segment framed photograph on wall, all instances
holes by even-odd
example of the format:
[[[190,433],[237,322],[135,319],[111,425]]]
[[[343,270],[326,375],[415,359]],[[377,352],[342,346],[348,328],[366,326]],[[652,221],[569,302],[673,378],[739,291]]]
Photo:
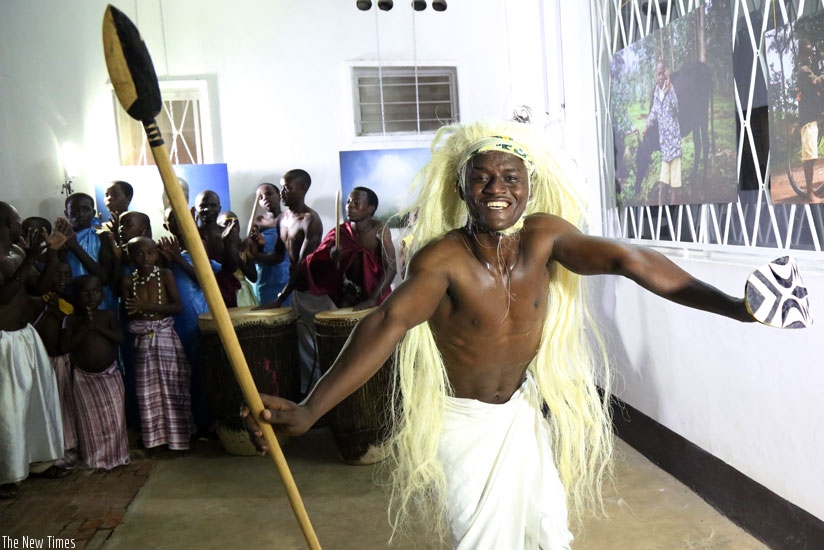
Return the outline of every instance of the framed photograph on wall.
[[[736,134],[731,35],[731,20],[729,0],[708,0],[705,4],[613,55],[610,71],[610,105],[613,118],[613,135],[615,148],[616,200],[619,206],[723,203],[735,201],[737,194]]]
[[[824,129],[824,16],[823,12],[765,32],[765,49],[768,72],[768,98],[770,129],[770,196],[773,203],[824,203],[824,166],[819,159],[824,153],[821,142]]]

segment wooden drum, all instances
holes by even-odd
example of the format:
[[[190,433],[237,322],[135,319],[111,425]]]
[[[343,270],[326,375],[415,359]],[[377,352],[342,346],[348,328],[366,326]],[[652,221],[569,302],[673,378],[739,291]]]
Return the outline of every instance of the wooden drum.
[[[383,443],[388,434],[389,424],[389,409],[391,398],[391,378],[393,374],[392,357],[387,361],[369,381],[340,403],[327,414],[329,425],[342,461],[348,464],[359,465],[372,464],[385,459]],[[350,307],[318,313],[315,317],[319,365],[322,373],[327,371],[333,363],[358,321],[372,310],[353,311]]]
[[[297,315],[289,308],[284,308],[254,311],[251,307],[229,308],[229,314],[254,382],[259,392],[296,400],[299,392],[298,351],[296,328]],[[238,455],[255,455],[256,451],[239,416],[240,406],[244,399],[230,362],[224,350],[217,331],[217,324],[208,311],[198,317],[198,326],[202,335],[202,344],[207,399],[210,409],[216,420],[216,431],[226,452]]]

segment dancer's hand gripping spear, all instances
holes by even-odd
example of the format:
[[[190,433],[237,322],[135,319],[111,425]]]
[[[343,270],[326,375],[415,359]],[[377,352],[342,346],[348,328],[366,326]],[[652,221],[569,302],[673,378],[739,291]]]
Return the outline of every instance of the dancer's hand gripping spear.
[[[257,418],[263,410],[263,404],[256,388],[218,287],[195,223],[188,211],[188,206],[181,187],[172,169],[169,157],[155,119],[162,107],[158,81],[149,53],[134,24],[119,10],[109,4],[104,15],[103,32],[104,53],[111,81],[119,101],[128,114],[143,124],[157,166],[176,218],[181,227],[186,245],[192,256],[195,272],[217,326],[219,335],[250,410]],[[261,422],[261,429],[286,490],[291,506],[310,549],[320,549],[319,544],[281,449],[270,424]]]

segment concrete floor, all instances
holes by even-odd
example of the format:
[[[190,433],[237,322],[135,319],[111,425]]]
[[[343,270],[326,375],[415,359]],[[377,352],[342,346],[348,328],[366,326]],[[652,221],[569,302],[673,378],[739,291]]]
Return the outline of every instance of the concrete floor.
[[[218,443],[200,443],[198,448],[183,458],[158,458],[149,478],[128,509],[123,520],[105,544],[106,550],[130,550],[135,548],[182,549],[273,548],[283,550],[307,548],[270,457],[235,457],[224,452]],[[615,490],[608,493],[609,520],[589,520],[575,529],[574,550],[639,550],[706,549],[753,550],[766,548],[620,440],[617,446],[620,455]],[[385,491],[374,483],[376,469],[372,466],[350,466],[340,463],[328,430],[319,429],[287,442],[283,449],[322,547],[337,550],[366,550],[386,548],[390,531],[387,523]],[[432,539],[406,540],[393,545],[392,549],[439,548]]]

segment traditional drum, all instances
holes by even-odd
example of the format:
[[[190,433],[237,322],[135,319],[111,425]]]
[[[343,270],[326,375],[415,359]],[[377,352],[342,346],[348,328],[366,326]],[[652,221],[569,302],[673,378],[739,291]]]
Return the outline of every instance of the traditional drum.
[[[343,462],[357,465],[372,464],[385,458],[383,443],[388,434],[389,424],[389,407],[391,398],[392,356],[369,381],[340,403],[327,414],[329,426]],[[351,307],[317,313],[315,317],[319,366],[322,373],[326,372],[335,360],[354,327],[370,310],[353,311]]]
[[[298,351],[296,329],[297,316],[290,307],[257,311],[249,307],[229,308],[229,314],[254,382],[259,392],[296,400],[299,392]],[[256,451],[239,416],[243,395],[217,332],[217,324],[209,312],[199,315],[198,326],[202,335],[207,401],[216,421],[216,431],[226,452],[239,455],[255,455]]]

